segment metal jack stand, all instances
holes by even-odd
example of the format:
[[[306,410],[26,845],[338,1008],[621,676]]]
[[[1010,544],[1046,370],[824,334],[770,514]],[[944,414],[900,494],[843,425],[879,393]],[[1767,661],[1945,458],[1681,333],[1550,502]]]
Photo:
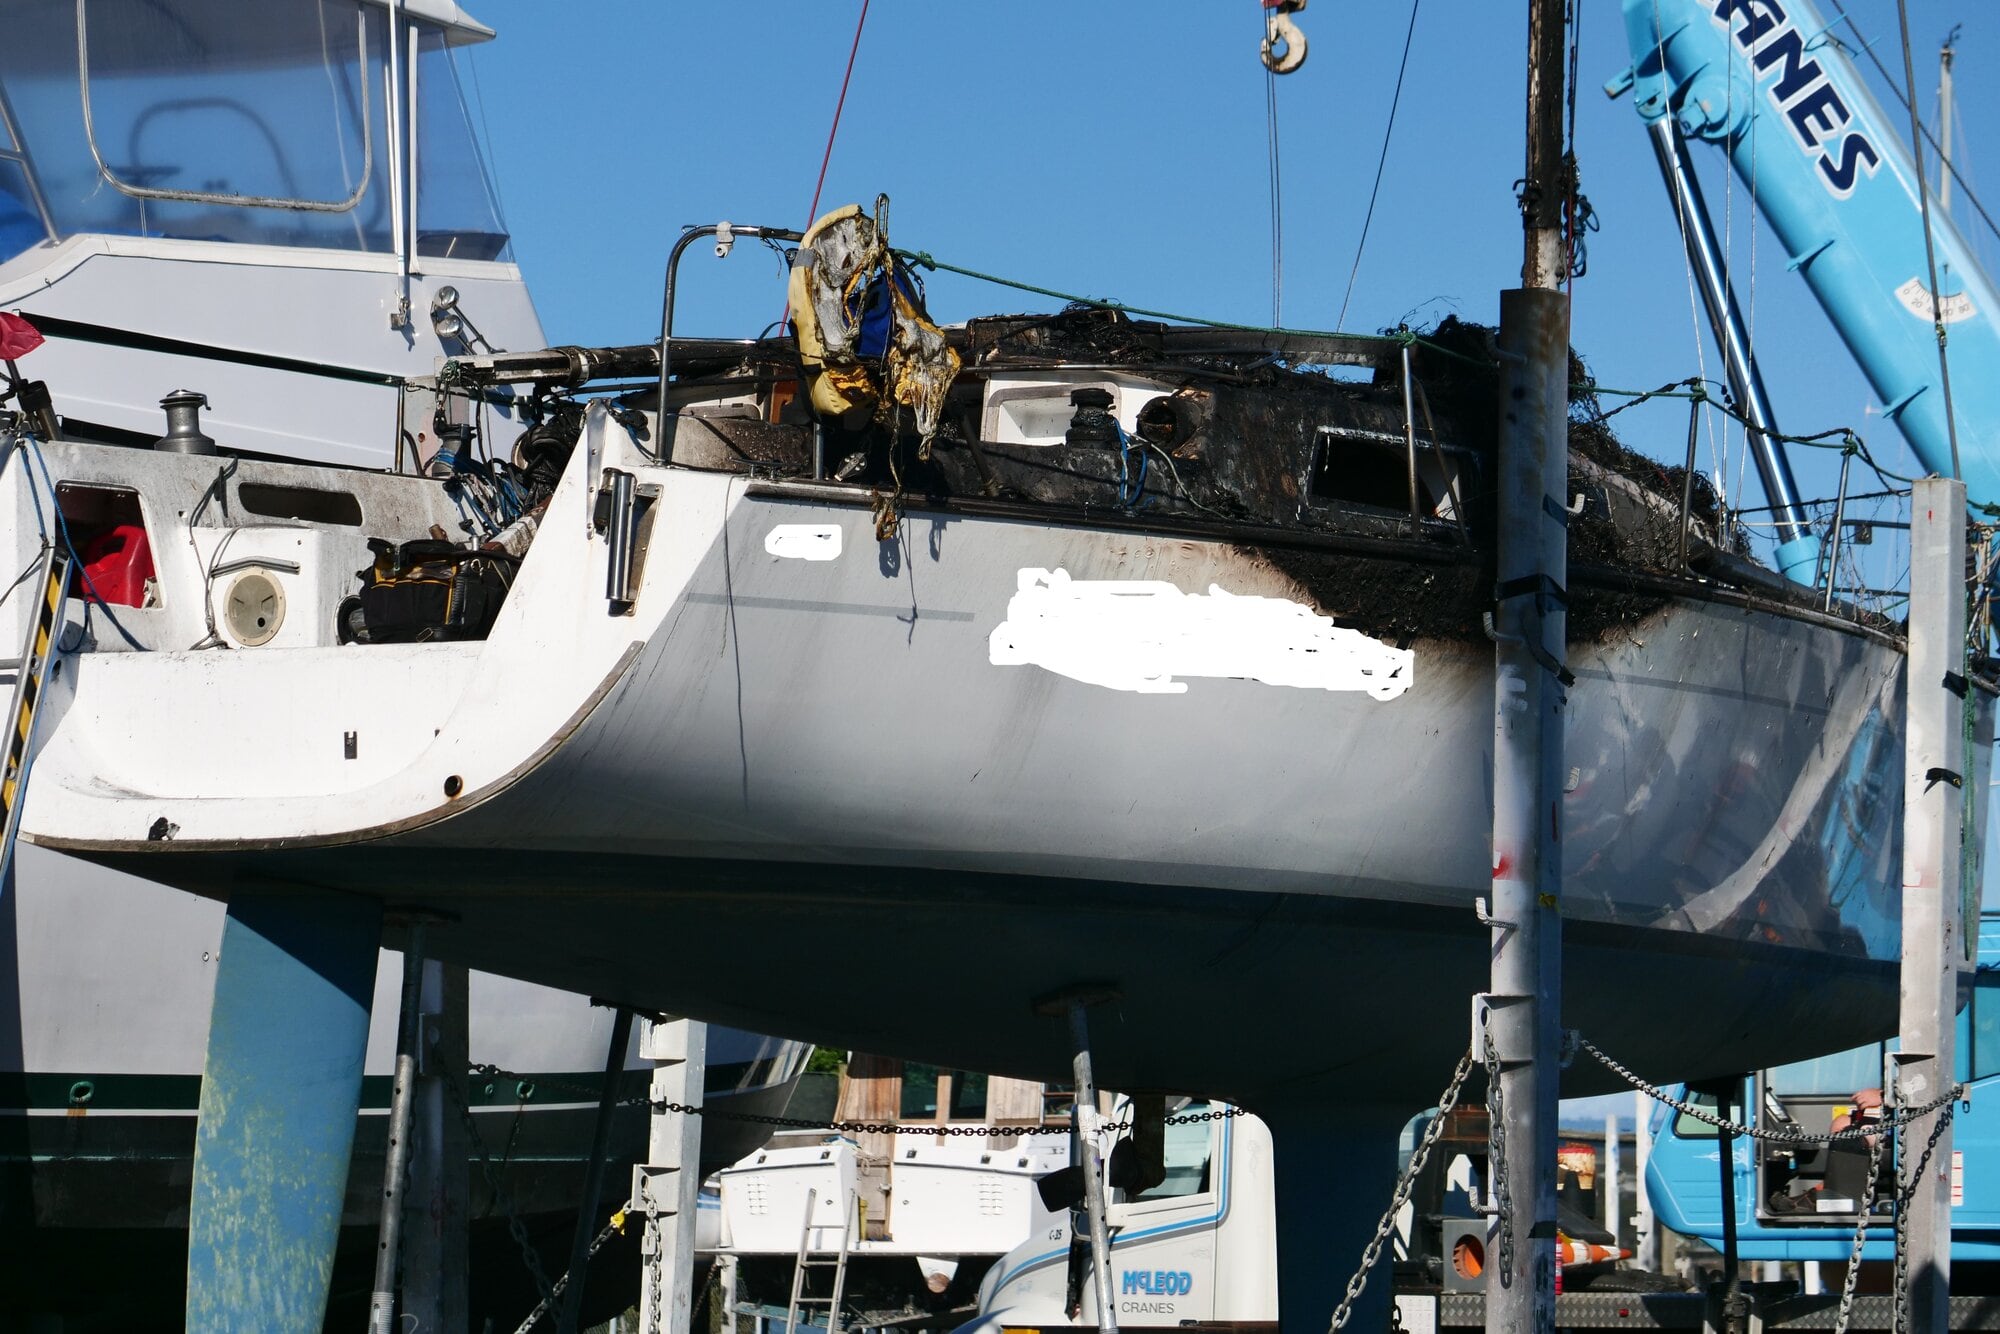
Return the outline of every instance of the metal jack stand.
[[[689,1334],[692,1299],[692,1268],[699,1186],[700,1116],[666,1109],[666,1105],[694,1106],[700,1098],[706,1079],[706,1026],[698,1021],[675,1018],[649,1021],[642,1031],[640,1055],[655,1063],[649,1094],[652,1105],[647,1162],[634,1167],[629,1212],[644,1217],[639,1334]],[[734,1261],[723,1280],[724,1329],[734,1329]]]
[[[421,1037],[421,988],[424,969],[423,940],[425,924],[420,920],[410,923],[404,954],[396,1061],[386,1147],[376,1263],[369,1319],[370,1334],[391,1334],[396,1324],[396,1297],[416,1074],[417,1054]]]
[[[1964,484],[1932,477],[1915,483],[1912,499],[1906,719],[1900,1049],[1896,1056],[1896,1109],[1929,1104],[1953,1088],[1958,978],[1973,962],[1977,923],[1963,899],[1965,788],[1982,804],[1987,793],[1969,770],[1965,744],[1965,710],[1974,702],[1964,673],[1966,524]],[[1909,1130],[1897,1163],[1899,1195],[1906,1202],[1908,1329],[1912,1334],[1945,1334],[1949,1305],[1952,1138],[1948,1106]]]
[[[1110,1251],[1104,1161],[1097,1135],[1102,1123],[1093,1072],[1087,1020],[1087,1007],[1117,998],[1117,991],[1104,987],[1092,987],[1063,993],[1036,1003],[1038,1013],[1066,1015],[1073,1055],[1073,1081],[1074,1085],[1072,1163],[1081,1168],[1084,1181],[1085,1214],[1091,1243],[1091,1268],[1096,1288],[1097,1326],[1101,1334],[1117,1334],[1116,1299],[1111,1282]],[[1072,1237],[1077,1223],[1072,1213]]]
[[[412,1159],[406,1193],[412,1208],[405,1229],[400,1334],[449,1334],[467,1328],[469,1236],[467,1169],[473,1149],[463,1118],[452,1114],[452,1092],[446,1084],[467,1067],[468,971],[462,966],[431,958],[422,964],[421,1020],[423,1025],[414,1090],[410,1148]]]

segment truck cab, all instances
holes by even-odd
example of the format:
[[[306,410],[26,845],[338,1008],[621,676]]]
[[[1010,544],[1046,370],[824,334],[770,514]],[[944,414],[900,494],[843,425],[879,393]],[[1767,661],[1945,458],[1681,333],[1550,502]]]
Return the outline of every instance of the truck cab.
[[[1259,1119],[1222,1103],[1194,1100],[1169,1106],[1164,1147],[1165,1180],[1142,1191],[1114,1189],[1108,1209],[1116,1317],[1122,1330],[1216,1324],[1275,1328],[1277,1316],[1271,1133]],[[1096,1328],[1096,1294],[1089,1278],[1087,1226],[1077,1237],[1075,1214],[1064,1211],[993,1265],[979,1291],[979,1313],[962,1334]],[[1129,1103],[1121,1101],[1112,1120],[1130,1121]]]
[[[1846,1260],[1868,1191],[1866,1145],[1794,1146],[1735,1137],[1731,1143],[1739,1254],[1746,1260]],[[2000,914],[1981,915],[1978,963],[1958,1022],[1956,1078],[1968,1088],[1953,1125],[1953,1261],[2000,1260]],[[1895,1042],[1884,1042],[1757,1072],[1730,1093],[1732,1120],[1743,1121],[1749,1108],[1760,1128],[1823,1134],[1855,1106],[1855,1093],[1882,1087]],[[1653,1146],[1645,1177],[1651,1205],[1667,1228],[1721,1246],[1723,1235],[1720,1136],[1714,1127],[1684,1112],[1657,1104],[1652,1113]],[[1895,1171],[1893,1144],[1883,1148],[1865,1259],[1888,1259],[1892,1253],[1890,1207]],[[1680,1097],[1715,1111],[1718,1096],[1681,1090]]]

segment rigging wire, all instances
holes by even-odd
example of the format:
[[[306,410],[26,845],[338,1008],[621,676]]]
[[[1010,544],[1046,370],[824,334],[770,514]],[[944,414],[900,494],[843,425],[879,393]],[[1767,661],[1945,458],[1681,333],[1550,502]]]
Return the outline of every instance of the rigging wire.
[[[1412,0],[1409,21],[1377,167],[1361,233],[1340,309],[1334,325],[1336,331],[1343,328],[1372,221],[1395,123],[1421,0]]]
[[[870,0],[862,0],[856,27],[816,181],[811,203],[803,230],[809,230],[818,213],[823,187],[849,87],[861,36],[868,12]],[[779,320],[780,325],[789,320],[792,308],[788,289],[784,310]]]
[[[1283,280],[1282,257],[1282,200],[1278,105],[1276,92],[1278,76],[1274,64],[1268,60],[1263,63],[1265,74],[1267,130],[1267,156],[1271,237],[1272,281],[1272,323],[1274,327],[1282,325],[1282,290]],[[1259,17],[1260,32],[1265,21],[1260,10]]]
[[[833,115],[806,223],[807,228],[817,218],[821,195],[849,87],[861,36],[868,12],[870,0],[862,0],[852,43],[835,109]]]
[[[1990,215],[1967,178],[1941,149],[1928,129],[1918,122],[1921,139],[1939,151],[1941,161],[1989,231],[2000,238],[2000,224]],[[1906,109],[1912,109],[1911,101],[1876,54],[1872,46],[1846,9],[1842,0],[1833,0],[1834,9],[1852,31],[1858,46],[1867,56],[1891,92]]]
[[[1941,292],[1938,284],[1934,234],[1930,208],[1930,191],[1925,184],[1921,137],[1923,128],[1914,101],[1915,82],[1907,15],[1907,0],[1897,0],[1906,85],[1911,95],[1904,99],[1910,115],[1914,172],[1923,226],[1933,320],[1938,348],[1944,411],[1954,480],[1962,477],[1947,348],[1948,337]]]
[[[1680,234],[1684,273],[1690,309],[1691,332],[1699,376],[1705,382],[1709,379],[1706,361],[1706,339],[1690,247],[1689,203],[1678,189],[1672,189],[1677,227]],[[1719,448],[1713,412],[1705,412],[1703,416],[1714,471],[1712,477],[1719,503],[1727,507],[1731,493],[1727,472],[1726,445],[1726,426],[1723,445]],[[1658,0],[1654,0],[1653,13],[1656,38],[1656,57],[1665,67],[1665,27],[1660,15]]]

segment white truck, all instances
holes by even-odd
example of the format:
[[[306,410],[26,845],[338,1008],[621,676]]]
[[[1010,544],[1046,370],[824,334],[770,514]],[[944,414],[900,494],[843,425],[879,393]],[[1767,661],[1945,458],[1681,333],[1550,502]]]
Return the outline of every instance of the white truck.
[[[1261,1120],[1225,1105],[1196,1101],[1174,1111],[1165,1128],[1163,1182],[1138,1192],[1114,1188],[1108,1209],[1113,1287],[1119,1328],[1127,1331],[1213,1324],[1276,1329],[1277,1289],[1271,1135]],[[1096,1290],[1090,1279],[1088,1234],[1072,1237],[1073,1214],[1060,1210],[1038,1231],[993,1265],[979,1289],[978,1315],[959,1334],[1006,1334],[1096,1326]]]

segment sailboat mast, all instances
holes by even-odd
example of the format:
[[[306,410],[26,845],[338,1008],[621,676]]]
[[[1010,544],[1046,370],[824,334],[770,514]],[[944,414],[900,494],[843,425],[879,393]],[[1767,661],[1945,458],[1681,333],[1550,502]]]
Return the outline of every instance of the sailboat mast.
[[[1951,204],[1953,138],[1955,105],[1953,68],[1957,30],[1956,26],[1945,40],[1941,48],[1939,60],[1939,140],[1940,162],[1938,193],[1941,208],[1948,214]]]
[[[1566,25],[1564,0],[1530,0],[1526,167],[1521,199],[1526,234],[1522,284],[1523,288],[1557,290],[1567,276],[1563,236],[1563,208],[1566,191],[1563,179],[1563,143],[1565,96],[1565,47]]]

